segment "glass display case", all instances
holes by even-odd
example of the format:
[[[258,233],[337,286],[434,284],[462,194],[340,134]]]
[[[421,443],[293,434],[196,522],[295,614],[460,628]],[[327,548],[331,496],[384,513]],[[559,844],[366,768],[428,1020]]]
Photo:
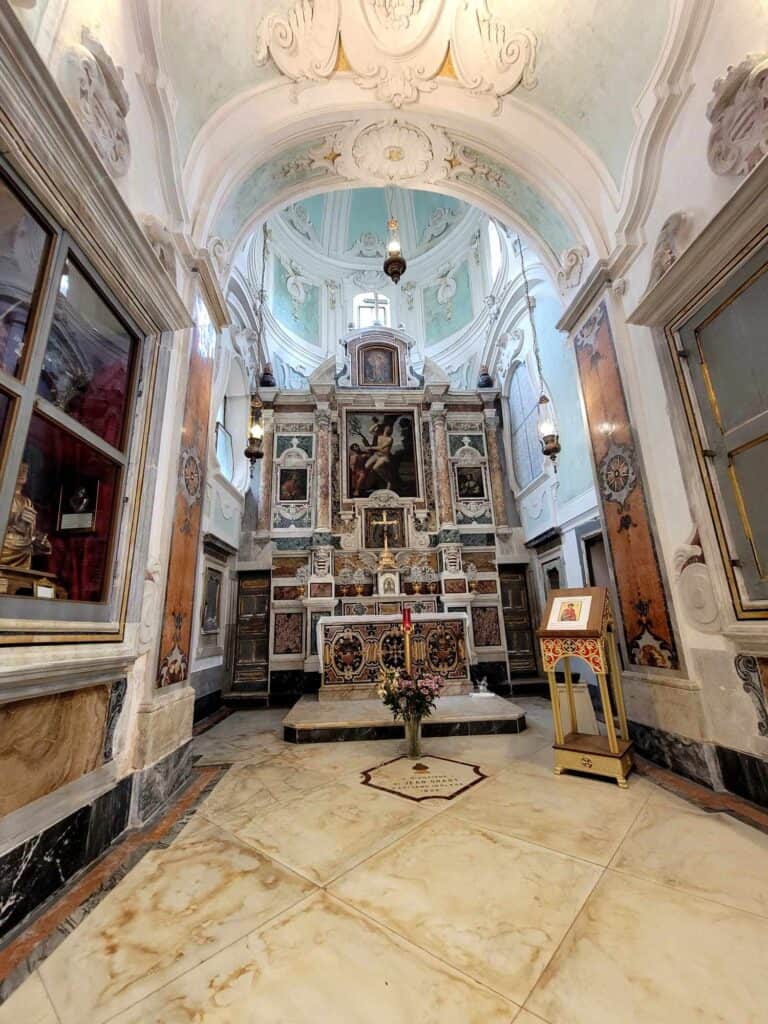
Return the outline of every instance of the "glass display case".
[[[12,642],[8,634],[30,620],[29,632],[37,634],[35,621],[59,622],[64,633],[76,623],[114,622],[120,614],[115,565],[121,511],[133,498],[124,494],[141,339],[111,299],[70,238],[36,208],[33,200],[4,180],[0,171],[0,467],[0,643]]]

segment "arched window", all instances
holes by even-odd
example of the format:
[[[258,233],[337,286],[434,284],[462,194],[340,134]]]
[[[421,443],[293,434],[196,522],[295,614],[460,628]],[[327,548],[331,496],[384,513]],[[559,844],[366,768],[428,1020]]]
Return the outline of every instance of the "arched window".
[[[501,268],[502,260],[501,241],[497,227],[490,221],[488,220],[487,229],[489,248],[489,267],[491,282],[494,282]]]
[[[523,489],[541,474],[542,467],[541,449],[538,438],[537,405],[537,397],[527,368],[524,363],[518,363],[513,373],[510,384],[509,401],[513,466],[518,486]]]
[[[371,292],[369,293],[360,293],[354,297],[353,303],[354,321],[356,328],[363,328],[377,325],[390,326],[390,299],[378,293]]]
[[[227,480],[231,481],[234,474],[234,459],[232,435],[228,425],[228,398],[224,395],[216,417],[216,454],[222,473]]]

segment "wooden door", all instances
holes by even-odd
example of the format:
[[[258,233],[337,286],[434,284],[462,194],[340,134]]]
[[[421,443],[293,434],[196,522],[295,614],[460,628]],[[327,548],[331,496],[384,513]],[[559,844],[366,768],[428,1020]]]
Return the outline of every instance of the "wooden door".
[[[530,604],[527,581],[527,567],[523,565],[500,566],[499,572],[509,667],[511,676],[529,676],[538,674],[535,652],[535,639],[532,625]]]
[[[237,617],[233,690],[246,691],[258,694],[267,694],[269,679],[269,653],[268,649],[269,625],[270,572],[241,573],[238,583]]]

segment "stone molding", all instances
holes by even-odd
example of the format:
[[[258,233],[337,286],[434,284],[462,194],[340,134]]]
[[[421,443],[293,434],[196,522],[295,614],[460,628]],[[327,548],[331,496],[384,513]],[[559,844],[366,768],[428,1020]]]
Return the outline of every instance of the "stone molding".
[[[93,147],[15,15],[7,5],[0,6],[0,147],[12,165],[62,227],[70,231],[88,258],[92,260],[112,292],[145,333],[152,334],[191,326],[190,315],[168,275],[157,272],[157,261],[151,245],[114,184],[93,159]]]

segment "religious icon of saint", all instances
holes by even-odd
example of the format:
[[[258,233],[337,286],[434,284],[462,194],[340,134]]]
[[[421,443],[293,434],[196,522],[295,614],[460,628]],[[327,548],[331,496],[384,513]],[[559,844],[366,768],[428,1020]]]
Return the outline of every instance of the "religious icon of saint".
[[[561,610],[560,617],[560,621],[574,622],[578,620],[578,613],[575,604],[572,602],[568,602]]]
[[[303,469],[282,469],[280,474],[279,491],[280,501],[288,502],[301,501],[306,501],[307,497],[307,471]]]
[[[365,351],[363,358],[363,384],[382,385],[394,384],[393,359],[392,352],[379,349]]]

